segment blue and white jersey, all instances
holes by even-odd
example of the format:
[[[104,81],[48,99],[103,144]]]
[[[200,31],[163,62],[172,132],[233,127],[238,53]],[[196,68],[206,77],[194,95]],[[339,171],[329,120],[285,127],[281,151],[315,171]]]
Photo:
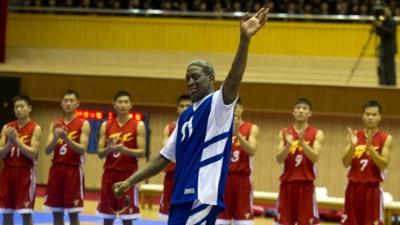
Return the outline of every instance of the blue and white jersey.
[[[177,127],[171,135],[170,139],[161,151],[162,155],[172,161],[176,162],[175,182],[172,199],[172,204],[180,204],[198,199],[202,204],[217,205],[224,208],[223,197],[230,158],[230,153],[232,134],[233,112],[236,101],[229,105],[223,104],[222,88],[197,102],[182,113],[177,122]]]

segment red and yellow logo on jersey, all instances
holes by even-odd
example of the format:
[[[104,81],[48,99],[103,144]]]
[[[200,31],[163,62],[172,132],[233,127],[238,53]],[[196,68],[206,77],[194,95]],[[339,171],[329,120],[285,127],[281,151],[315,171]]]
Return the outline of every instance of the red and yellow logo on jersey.
[[[291,154],[295,154],[296,152],[297,151],[301,152],[303,151],[303,147],[300,146],[300,144],[299,140],[294,140],[291,145],[289,151]],[[305,141],[306,145],[307,144],[311,143],[309,141]]]
[[[29,136],[27,135],[21,135],[20,137],[19,135],[19,140],[25,144],[29,144]]]
[[[237,137],[238,136],[233,136],[232,139],[232,145],[235,147],[239,147],[241,145]]]
[[[121,132],[117,133],[115,133],[110,135],[109,138],[115,141],[124,143],[127,142],[131,141],[133,139],[132,137],[132,133],[126,133],[124,134]]]
[[[69,132],[67,135],[67,137],[71,140],[75,140],[77,137],[77,131],[71,131],[73,132]],[[62,144],[65,142],[60,138],[59,138],[57,142],[57,144],[61,145]]]
[[[355,148],[355,150],[353,154],[352,158],[357,158],[357,159],[361,158],[364,153],[366,153],[368,155],[370,154],[368,153],[366,147],[368,146],[364,145],[357,145]],[[379,147],[375,146],[372,148],[375,150],[379,149]]]

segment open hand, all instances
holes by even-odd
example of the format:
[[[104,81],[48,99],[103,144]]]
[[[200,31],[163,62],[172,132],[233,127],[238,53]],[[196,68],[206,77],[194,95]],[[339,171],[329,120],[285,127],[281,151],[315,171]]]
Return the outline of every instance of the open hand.
[[[241,21],[241,33],[247,37],[250,38],[254,35],[263,27],[266,22],[268,18],[269,9],[267,8],[261,8],[260,10],[251,17],[247,15],[244,16]]]

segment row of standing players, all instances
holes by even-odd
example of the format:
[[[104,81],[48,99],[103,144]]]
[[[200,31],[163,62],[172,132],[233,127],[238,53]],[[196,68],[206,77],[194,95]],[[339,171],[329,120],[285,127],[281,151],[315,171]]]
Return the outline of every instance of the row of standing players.
[[[293,109],[294,125],[280,131],[277,159],[278,163],[284,163],[284,171],[280,178],[281,182],[278,205],[277,224],[310,224],[319,224],[318,212],[314,197],[315,163],[319,157],[323,139],[322,131],[308,125],[308,120],[311,115],[311,101],[300,97],[295,104]],[[88,122],[75,116],[75,111],[79,104],[79,94],[74,91],[66,91],[62,98],[61,105],[65,116],[51,123],[49,136],[45,150],[46,154],[54,154],[50,171],[45,204],[54,214],[54,224],[62,224],[64,212],[69,212],[71,224],[79,224],[78,213],[82,211],[83,203],[83,174],[80,166],[86,151],[90,129]],[[349,174],[349,183],[346,193],[346,203],[343,224],[357,224],[358,220],[366,224],[370,221],[381,223],[381,192],[378,185],[383,179],[381,172],[387,167],[391,145],[391,136],[378,129],[381,107],[377,102],[371,101],[364,106],[363,120],[366,129],[358,131],[349,130],[349,144],[343,159],[343,165],[351,167]],[[108,157],[104,166],[100,203],[97,211],[109,224],[118,215],[127,223],[139,217],[136,191],[132,188],[126,198],[120,199],[115,198],[112,192],[112,184],[124,180],[137,170],[137,158],[143,155],[144,138],[144,124],[128,117],[132,106],[129,93],[121,91],[114,96],[114,108],[119,116],[104,123],[101,128],[99,144],[104,147],[99,149],[99,157]],[[29,152],[34,152],[40,138],[40,127],[28,117],[31,109],[29,97],[19,96],[14,99],[14,109],[17,120],[4,126],[1,139],[1,154],[5,163],[5,168],[1,175],[0,200],[0,209],[4,214],[4,224],[12,224],[8,220],[14,210],[21,213],[25,219],[33,207],[34,173],[32,169],[35,159]],[[258,126],[242,120],[243,107],[239,98],[234,109],[233,134],[228,178],[224,196],[226,208],[218,217],[217,224],[230,224],[232,219],[234,224],[252,224],[253,216],[252,204],[251,157],[256,153]],[[168,217],[174,180],[175,164],[171,163],[165,169],[164,190],[160,205],[160,214],[163,219]],[[179,115],[193,102],[188,95],[182,95],[177,100],[177,111]],[[165,145],[176,126],[176,122],[170,122],[163,131]],[[349,218],[348,214],[359,215],[358,211],[364,211],[362,218],[356,218],[353,222],[345,223]],[[126,149],[132,153],[126,155]]]
[[[264,25],[268,17],[268,9],[262,8],[251,17],[244,17],[240,24],[240,42],[230,70],[219,90],[214,91],[215,72],[211,64],[202,60],[196,60],[189,63],[186,73],[187,90],[194,105],[183,112],[178,119],[175,130],[168,126],[167,131],[173,130],[161,152],[142,169],[137,171],[137,157],[142,157],[145,137],[144,124],[128,118],[132,100],[128,92],[118,92],[113,99],[118,118],[104,122],[101,127],[98,152],[99,156],[106,158],[104,169],[98,212],[104,219],[104,224],[111,224],[118,215],[125,224],[131,224],[133,219],[138,218],[137,196],[134,186],[141,181],[155,175],[172,162],[176,162],[171,202],[162,204],[162,210],[169,205],[169,211],[161,211],[169,214],[168,224],[230,224],[252,224],[253,217],[251,202],[250,158],[256,152],[257,126],[241,121],[241,104],[237,102],[239,87],[245,70],[250,40]],[[276,224],[292,225],[319,224],[318,214],[314,197],[314,165],[320,154],[323,138],[322,131],[307,124],[311,113],[311,103],[306,99],[298,99],[293,108],[294,125],[280,130],[277,161],[284,164],[277,207],[278,214]],[[382,174],[388,163],[392,140],[391,136],[377,128],[381,118],[381,107],[378,102],[370,101],[363,108],[364,129],[354,131],[349,128],[348,143],[343,159],[343,164],[350,169],[345,201],[345,214],[341,223],[347,225],[382,224],[380,183],[383,179]],[[80,165],[87,146],[90,127],[87,121],[75,117],[74,110],[79,104],[78,93],[69,91],[64,94],[61,103],[64,113],[64,118],[52,122],[45,153],[54,155],[50,173],[45,204],[54,214],[54,224],[64,224],[62,215],[66,212],[70,215],[70,224],[79,224],[79,214],[83,205],[83,176]],[[30,119],[31,103],[27,96],[18,96],[14,101],[14,109],[17,120],[3,127],[0,143],[0,156],[5,161],[0,180],[0,210],[4,215],[3,224],[13,225],[13,212],[20,212],[26,225],[32,224],[32,211],[35,189],[34,167],[42,129]],[[163,200],[168,198],[165,192]],[[219,214],[226,207],[225,211]]]

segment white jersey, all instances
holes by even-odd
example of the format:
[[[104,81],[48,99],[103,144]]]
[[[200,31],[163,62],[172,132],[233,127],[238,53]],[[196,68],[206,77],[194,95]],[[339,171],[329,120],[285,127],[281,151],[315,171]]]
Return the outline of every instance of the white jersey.
[[[176,163],[175,181],[172,199],[172,204],[180,204],[198,199],[202,204],[216,205],[224,207],[223,198],[230,157],[230,151],[232,140],[232,133],[233,111],[236,101],[226,106],[223,101],[222,88],[197,102],[182,113],[177,122],[177,127],[171,135],[169,140],[161,152],[164,157]]]

